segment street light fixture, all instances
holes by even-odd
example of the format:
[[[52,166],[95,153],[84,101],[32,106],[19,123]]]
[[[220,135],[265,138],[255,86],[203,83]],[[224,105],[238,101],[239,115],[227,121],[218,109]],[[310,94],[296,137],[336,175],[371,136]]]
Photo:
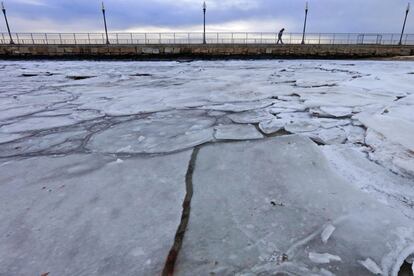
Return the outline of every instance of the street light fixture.
[[[206,14],[207,6],[205,1],[203,4],[204,23],[203,26],[204,26],[203,37],[203,44],[206,44]]]
[[[104,2],[102,2],[102,11],[103,15],[104,23],[106,38],[106,44],[110,44],[109,40],[107,27],[106,16],[106,12],[104,4]]]
[[[12,37],[8,21],[6,13],[6,10],[3,2],[1,2],[1,5],[2,11],[4,15],[5,20],[8,32],[10,39],[10,44],[15,44]]]
[[[404,21],[401,35],[399,43],[399,45],[402,45],[402,41],[405,29],[407,19],[410,9],[410,3],[408,3],[406,10],[405,18]]]
[[[306,30],[307,18],[309,7],[308,2],[306,2],[305,9],[305,18],[304,22],[303,35],[301,44],[305,44],[305,36]]]

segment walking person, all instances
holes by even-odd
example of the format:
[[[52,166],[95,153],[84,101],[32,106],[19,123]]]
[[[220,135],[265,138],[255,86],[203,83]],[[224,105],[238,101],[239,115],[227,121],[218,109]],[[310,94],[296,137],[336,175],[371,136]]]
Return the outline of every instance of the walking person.
[[[279,32],[278,37],[277,43],[275,44],[279,44],[279,42],[282,44],[284,44],[282,39],[283,35],[283,34],[285,30],[283,27]]]

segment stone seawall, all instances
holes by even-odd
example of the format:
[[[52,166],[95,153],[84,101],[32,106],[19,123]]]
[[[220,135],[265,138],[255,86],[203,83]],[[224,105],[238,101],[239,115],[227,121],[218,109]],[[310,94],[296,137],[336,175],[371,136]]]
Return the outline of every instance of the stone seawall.
[[[95,59],[106,58],[127,58],[136,59],[159,58],[175,58],[179,57],[196,58],[261,58],[364,58],[378,58],[414,55],[414,45],[410,46],[364,45],[284,45],[242,44],[226,45],[220,44],[198,45],[179,44],[167,45],[162,45],[0,45],[0,58],[91,58]]]

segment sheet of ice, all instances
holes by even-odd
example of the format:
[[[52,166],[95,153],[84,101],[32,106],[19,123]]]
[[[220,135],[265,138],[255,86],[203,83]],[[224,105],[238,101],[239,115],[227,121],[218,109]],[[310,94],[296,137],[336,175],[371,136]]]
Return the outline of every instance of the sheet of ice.
[[[252,125],[246,124],[248,125],[224,125],[216,126],[214,135],[215,139],[220,140],[242,140],[259,139],[263,138],[263,135]]]
[[[291,133],[298,133],[311,132],[316,130],[320,128],[320,124],[318,122],[309,120],[304,120],[302,121],[298,121],[290,123],[287,123],[285,126],[286,131],[290,132]]]
[[[275,116],[274,116],[265,110],[252,110],[254,111],[249,111],[228,115],[228,116],[233,122],[242,124],[246,124],[259,123],[263,121],[267,121],[275,118]]]
[[[143,119],[124,122],[95,135],[90,140],[87,147],[96,152],[119,153],[168,153],[193,147],[213,140],[215,119],[206,117],[204,111],[177,111],[161,113]]]
[[[254,110],[267,107],[273,104],[274,100],[263,100],[265,101],[249,102],[229,103],[222,104],[216,105],[211,105],[203,106],[202,109],[214,110],[221,111],[241,112],[245,111]]]
[[[193,178],[193,188],[194,192],[191,205],[191,217],[176,267],[176,275],[196,275],[212,273],[219,273],[223,275],[247,274],[262,275],[286,274],[311,275],[323,269],[334,272],[339,275],[366,275],[370,272],[358,261],[369,258],[378,263],[385,274],[396,275],[403,260],[412,253],[414,238],[414,225],[411,219],[406,217],[397,209],[377,200],[375,196],[363,193],[332,169],[319,148],[308,139],[300,136],[285,136],[264,140],[234,143],[212,144],[202,147],[198,155]],[[309,252],[327,252],[342,259],[329,264],[316,264],[309,259]],[[326,245],[321,240],[321,235],[327,224],[331,224],[336,228]]]
[[[73,130],[71,131],[52,133],[48,133],[32,136],[23,137],[21,139],[0,145],[0,157],[9,157],[25,155],[42,154],[62,154],[73,151],[81,146],[88,133],[84,130]]]
[[[335,107],[348,107],[363,106],[375,104],[384,104],[389,103],[395,100],[397,98],[395,96],[385,93],[379,94],[375,93],[371,94],[366,93],[366,89],[360,88],[351,87],[344,85],[339,87],[321,88],[315,89],[311,92],[307,92],[306,90],[297,92],[305,102],[305,105],[310,108],[323,106],[328,107],[328,106]]]
[[[73,125],[78,121],[65,117],[30,117],[32,118],[23,119],[16,122],[10,125],[7,125],[0,127],[0,131],[6,133],[15,133],[32,131],[37,130],[42,130],[68,126]]]
[[[406,120],[385,115],[374,115],[376,116],[366,117],[362,116],[358,118],[367,128],[371,128],[385,137],[390,141],[401,145],[411,151],[414,151],[414,117],[412,117],[412,122]]]
[[[17,134],[1,133],[0,131],[0,144],[10,142],[19,139],[23,137],[25,137],[25,135],[21,134]]]
[[[46,273],[63,276],[76,275],[160,275],[170,249],[174,241],[175,233],[181,218],[182,203],[186,192],[185,177],[190,157],[191,150],[177,154],[154,157],[128,158],[118,163],[115,158],[99,155],[74,155],[63,157],[37,157],[10,162],[0,167],[0,233],[0,275],[42,275]]]
[[[321,129],[309,132],[303,134],[309,137],[313,140],[321,144],[329,145],[334,144],[341,144],[345,142],[347,138],[347,136],[345,132],[342,128],[334,127],[336,128],[322,129]],[[296,132],[291,132],[294,133]]]

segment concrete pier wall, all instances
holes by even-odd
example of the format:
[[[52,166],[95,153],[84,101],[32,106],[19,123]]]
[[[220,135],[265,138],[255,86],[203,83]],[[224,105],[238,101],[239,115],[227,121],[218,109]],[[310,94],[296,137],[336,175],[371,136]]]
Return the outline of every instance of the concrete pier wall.
[[[295,45],[233,44],[229,45],[221,44],[200,45],[196,44],[189,45],[173,44],[169,45],[163,44],[161,45],[0,45],[0,58],[91,58],[95,59],[106,58],[130,58],[134,59],[161,58],[176,58],[180,57],[195,58],[257,58],[261,57],[266,58],[367,58],[384,57],[407,56],[414,55],[414,45],[408,46],[364,45]]]

